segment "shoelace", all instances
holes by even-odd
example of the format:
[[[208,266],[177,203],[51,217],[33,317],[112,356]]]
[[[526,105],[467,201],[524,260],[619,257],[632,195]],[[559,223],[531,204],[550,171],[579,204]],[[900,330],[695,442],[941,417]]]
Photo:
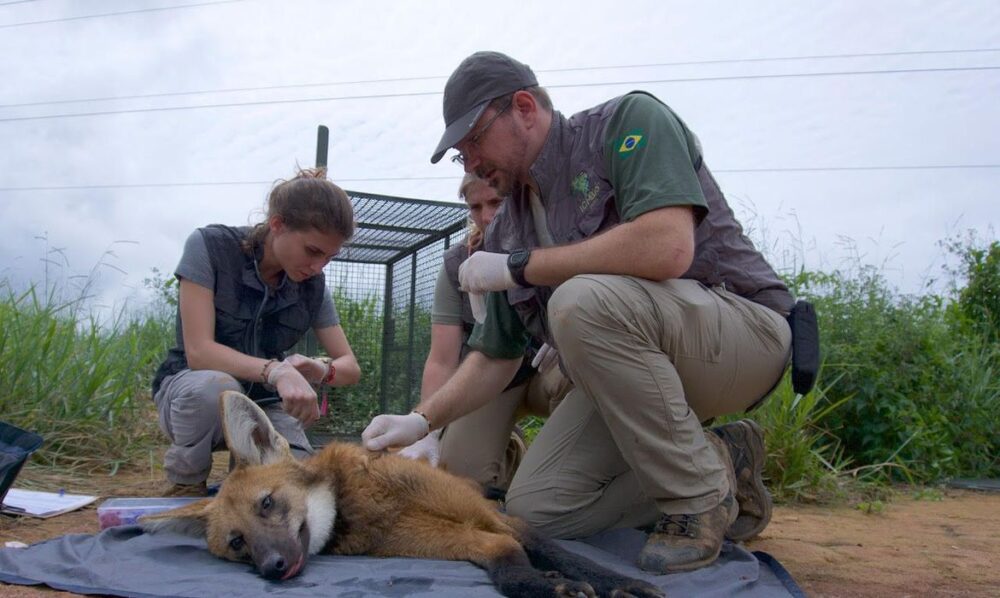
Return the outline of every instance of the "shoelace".
[[[668,535],[683,536],[694,538],[698,529],[699,521],[699,516],[695,515],[681,514],[677,515],[663,514],[654,527],[654,532]]]

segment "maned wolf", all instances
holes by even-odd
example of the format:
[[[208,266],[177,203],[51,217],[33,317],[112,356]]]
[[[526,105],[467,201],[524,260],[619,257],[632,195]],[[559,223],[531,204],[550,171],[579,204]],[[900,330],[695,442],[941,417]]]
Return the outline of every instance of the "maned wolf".
[[[467,560],[485,569],[498,590],[509,597],[570,596],[658,597],[664,594],[651,584],[615,573],[568,551],[539,535],[521,520],[499,513],[472,483],[422,463],[387,454],[370,452],[352,444],[332,443],[317,454],[301,462],[292,457],[286,440],[276,433],[262,410],[244,395],[229,391],[223,393],[220,403],[226,442],[237,463],[214,499],[207,499],[167,512],[142,518],[147,532],[168,529],[205,537],[211,553],[225,559],[252,563],[264,578],[286,580],[302,572],[307,556],[318,553]]]

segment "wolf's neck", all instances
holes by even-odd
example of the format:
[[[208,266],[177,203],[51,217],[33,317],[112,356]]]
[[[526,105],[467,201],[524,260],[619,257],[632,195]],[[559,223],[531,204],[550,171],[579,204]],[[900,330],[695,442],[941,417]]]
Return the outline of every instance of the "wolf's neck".
[[[307,513],[306,517],[310,535],[308,554],[313,555],[319,553],[326,545],[332,534],[337,512],[336,500],[331,488],[325,484],[319,484],[310,489],[307,498]]]

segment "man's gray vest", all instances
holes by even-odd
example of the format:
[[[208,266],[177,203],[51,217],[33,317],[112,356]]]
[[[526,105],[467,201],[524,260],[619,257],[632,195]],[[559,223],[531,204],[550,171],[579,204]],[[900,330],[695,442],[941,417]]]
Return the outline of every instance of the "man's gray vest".
[[[283,359],[286,351],[292,348],[310,328],[322,304],[325,282],[323,276],[315,276],[298,283],[286,278],[276,291],[262,283],[257,272],[257,265],[262,249],[257,248],[254,256],[245,252],[241,245],[251,229],[247,227],[230,227],[222,225],[210,225],[199,230],[204,239],[214,273],[215,341],[245,354],[271,359]],[[178,306],[176,318],[176,347],[171,349],[156,373],[153,383],[154,397],[164,378],[188,368],[184,347],[180,310]],[[242,381],[245,394],[256,400],[275,395],[261,384]]]
[[[590,237],[618,223],[619,217],[615,203],[615,193],[608,178],[605,155],[605,137],[608,124],[622,96],[568,118],[555,111],[547,140],[529,172],[538,186],[550,233],[556,245],[562,245]],[[731,292],[785,314],[791,309],[794,300],[776,273],[745,235],[703,160],[697,139],[681,121],[708,209],[695,230],[695,255],[692,265],[682,278],[694,279],[710,287],[723,286]],[[514,189],[512,197],[505,201],[486,234],[485,245],[486,251],[508,253],[523,248],[532,249],[539,246],[526,187]],[[552,343],[545,308],[553,289],[548,287],[517,288],[507,291],[508,300],[532,335]]]

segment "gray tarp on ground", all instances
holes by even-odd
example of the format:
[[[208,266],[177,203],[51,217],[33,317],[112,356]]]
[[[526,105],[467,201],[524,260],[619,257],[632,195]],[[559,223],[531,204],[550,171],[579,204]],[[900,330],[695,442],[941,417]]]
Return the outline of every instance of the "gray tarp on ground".
[[[136,525],[111,528],[95,535],[68,535],[23,548],[0,548],[0,581],[16,584],[44,584],[57,589],[86,594],[151,597],[257,596],[306,597],[321,595],[361,597],[494,597],[498,595],[483,571],[468,563],[417,559],[325,556],[312,557],[301,575],[286,582],[269,582],[253,573],[249,565],[223,561],[208,554],[203,540],[169,533],[145,534]],[[647,575],[632,565],[645,536],[637,530],[617,530],[578,542],[561,542],[566,547],[625,574],[655,583],[667,591],[669,596],[802,596],[801,591],[777,562],[764,553],[751,553],[740,546],[725,545],[723,555],[714,565],[691,573],[656,576]]]

